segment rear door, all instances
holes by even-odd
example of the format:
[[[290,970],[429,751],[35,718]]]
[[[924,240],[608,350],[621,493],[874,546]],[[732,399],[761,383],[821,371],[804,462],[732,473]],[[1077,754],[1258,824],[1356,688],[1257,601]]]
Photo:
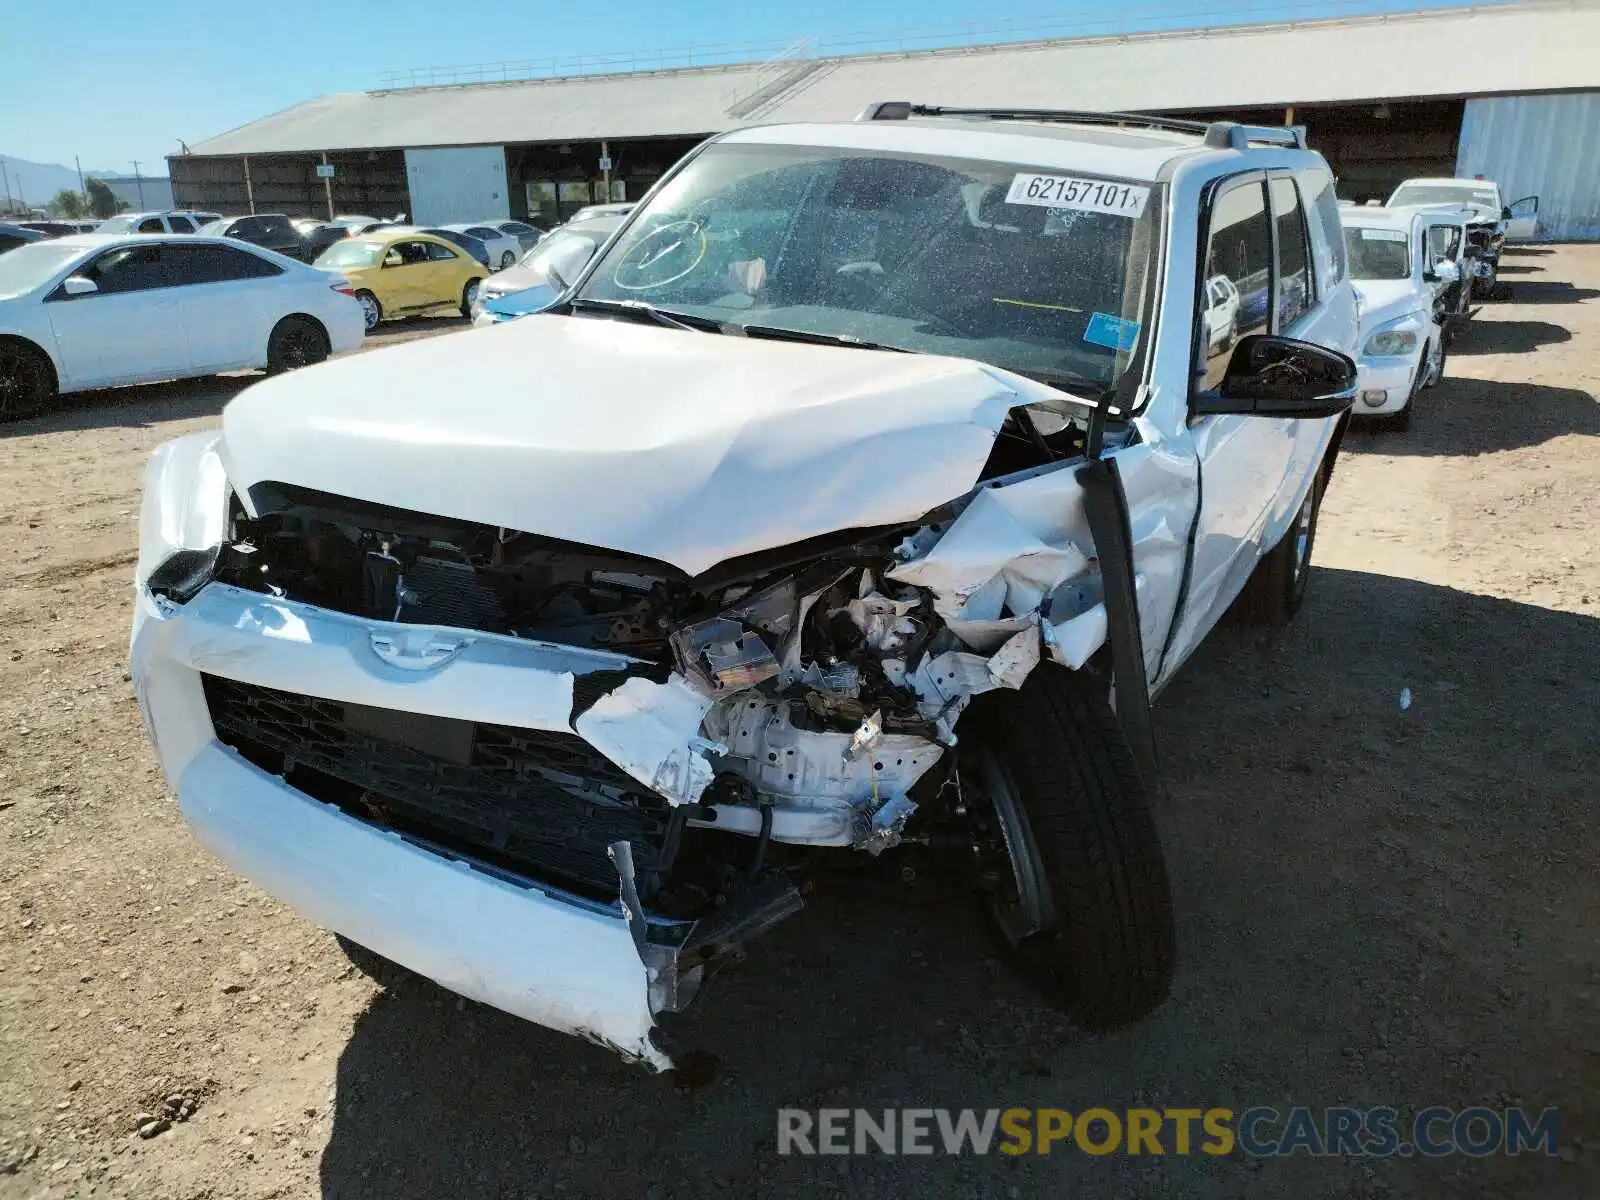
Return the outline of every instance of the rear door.
[[[172,286],[168,258],[173,244],[152,239],[148,243],[120,246],[104,252],[76,273],[97,283],[98,291],[73,297],[58,287],[45,301],[67,384],[72,387],[107,386],[186,375],[190,366],[188,341],[177,288]]]
[[[278,315],[276,279],[284,273],[279,267],[241,248],[206,242],[192,242],[169,247],[170,271],[178,293],[194,370],[206,372],[265,365],[268,335]]]

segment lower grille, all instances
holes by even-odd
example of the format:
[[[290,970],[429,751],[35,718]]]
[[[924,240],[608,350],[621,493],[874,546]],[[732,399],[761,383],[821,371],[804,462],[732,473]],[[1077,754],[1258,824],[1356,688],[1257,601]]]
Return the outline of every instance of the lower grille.
[[[605,848],[614,840],[629,840],[641,875],[660,865],[666,822],[666,803],[645,790],[575,735],[484,724],[332,701],[203,675],[203,686],[218,739],[314,798],[336,804],[351,816],[429,842],[436,847],[601,900],[616,900],[619,880]]]

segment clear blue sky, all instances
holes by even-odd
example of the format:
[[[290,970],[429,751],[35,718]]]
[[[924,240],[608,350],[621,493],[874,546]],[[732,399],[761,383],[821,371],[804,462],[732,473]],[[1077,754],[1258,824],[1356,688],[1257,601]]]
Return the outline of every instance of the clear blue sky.
[[[191,143],[320,94],[379,87],[382,72],[398,68],[656,49],[709,43],[828,37],[901,27],[1024,26],[1030,21],[1134,21],[1145,28],[1247,19],[1284,19],[1358,10],[1433,7],[1451,0],[1185,0],[1065,0],[879,0],[869,7],[856,0],[720,3],[703,0],[611,0],[533,5],[502,0],[362,0],[275,0],[217,5],[198,0],[62,0],[58,3],[8,0],[0,40],[0,152],[35,161],[70,164],[76,152],[87,170],[130,171],[133,157],[147,174],[165,173],[164,158],[182,138]]]

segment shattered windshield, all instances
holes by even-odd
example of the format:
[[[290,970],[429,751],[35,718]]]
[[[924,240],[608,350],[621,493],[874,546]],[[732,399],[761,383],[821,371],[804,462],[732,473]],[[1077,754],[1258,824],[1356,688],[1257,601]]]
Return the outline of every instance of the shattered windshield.
[[[1023,165],[812,147],[721,144],[708,147],[667,184],[603,255],[575,299],[610,303],[642,301],[660,312],[756,329],[853,339],[890,348],[974,358],[1083,394],[1113,386],[1138,345],[1145,274],[1159,202],[1145,185]]]

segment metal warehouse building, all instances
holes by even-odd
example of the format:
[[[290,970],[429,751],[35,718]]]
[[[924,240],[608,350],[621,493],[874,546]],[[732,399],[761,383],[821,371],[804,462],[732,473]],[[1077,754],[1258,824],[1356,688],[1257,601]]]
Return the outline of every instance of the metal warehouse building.
[[[227,212],[406,214],[423,223],[515,216],[555,223],[586,203],[637,198],[680,156],[709,134],[750,123],[850,119],[872,100],[908,99],[940,104],[1139,111],[1302,125],[1339,175],[1341,196],[1358,200],[1386,194],[1400,179],[1422,175],[1481,175],[1498,180],[1507,200],[1537,194],[1542,238],[1600,239],[1600,4],[1568,0],[1341,19],[841,57],[785,55],[764,63],[383,89],[320,97],[206,140],[169,160],[176,205]]]

